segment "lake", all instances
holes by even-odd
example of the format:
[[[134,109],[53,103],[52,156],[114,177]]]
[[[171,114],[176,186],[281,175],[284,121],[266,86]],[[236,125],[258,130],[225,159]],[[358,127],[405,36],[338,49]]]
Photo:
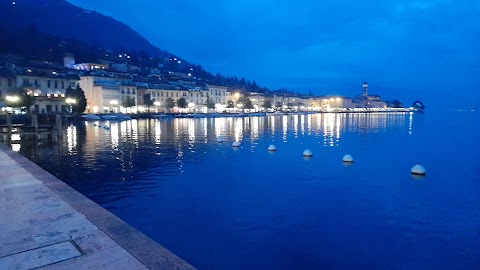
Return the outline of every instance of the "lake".
[[[451,111],[425,114],[401,113],[342,113],[234,118],[135,120],[119,122],[87,122],[65,128],[63,140],[58,143],[41,142],[38,146],[28,142],[13,142],[13,148],[190,263],[200,269],[480,269],[480,163],[477,157],[480,147],[480,113]],[[428,170],[425,177],[413,177],[409,171],[414,164],[421,164]],[[356,161],[352,164],[344,164],[341,157],[350,153]],[[307,159],[301,155],[306,148],[313,152],[313,158]],[[235,150],[231,145],[233,141],[241,141],[241,147]],[[277,146],[277,152],[266,151],[271,143]],[[224,143],[216,143],[217,136],[223,136]]]

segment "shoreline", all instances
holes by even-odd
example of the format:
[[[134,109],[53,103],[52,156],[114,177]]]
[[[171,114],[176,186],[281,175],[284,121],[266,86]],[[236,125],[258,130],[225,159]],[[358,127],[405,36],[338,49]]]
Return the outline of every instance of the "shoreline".
[[[254,117],[273,116],[298,115],[321,114],[326,114],[339,113],[346,114],[353,113],[351,114],[380,113],[422,113],[424,112],[413,109],[403,108],[397,109],[386,109],[346,110],[320,111],[310,111],[288,112],[262,112],[240,113],[242,112],[234,113],[153,113],[125,114],[131,117],[131,119],[161,119],[194,118],[220,118],[243,117]],[[86,121],[101,121],[112,120],[117,121],[130,120],[121,118],[119,119],[111,118],[109,113],[104,114],[94,114],[102,118],[100,119],[82,119]],[[105,116],[107,118],[102,119]]]

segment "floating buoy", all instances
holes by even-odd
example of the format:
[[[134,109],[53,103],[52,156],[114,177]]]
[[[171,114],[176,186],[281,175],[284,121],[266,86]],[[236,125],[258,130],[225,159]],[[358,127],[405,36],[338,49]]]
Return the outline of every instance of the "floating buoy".
[[[235,141],[235,142],[232,143],[232,147],[240,147],[240,142]]]
[[[275,145],[271,145],[268,147],[268,151],[273,151],[271,152],[276,151],[276,146]]]
[[[416,164],[418,165],[413,166],[411,170],[411,173],[415,175],[425,175],[426,173],[426,172],[425,168],[421,165]]]
[[[222,136],[218,136],[216,141],[219,143],[222,143],[223,141],[223,140]]]
[[[354,161],[353,157],[350,155],[348,154],[343,157],[343,162],[349,163],[353,163]]]
[[[309,150],[308,149],[304,151],[303,154],[304,157],[312,157],[313,155],[313,153]]]

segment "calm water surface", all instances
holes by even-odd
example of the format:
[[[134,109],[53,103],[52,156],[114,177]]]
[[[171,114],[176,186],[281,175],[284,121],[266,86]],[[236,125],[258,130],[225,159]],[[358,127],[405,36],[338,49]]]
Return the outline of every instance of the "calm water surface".
[[[478,159],[480,131],[480,114],[476,112],[448,112],[437,114],[328,114],[239,118],[154,120],[134,120],[122,122],[91,122],[66,129],[63,141],[57,144],[46,143],[36,146],[23,142],[12,147],[84,194],[200,269],[480,269],[480,163]],[[427,168],[427,177],[411,177],[410,168],[418,162]],[[347,152],[355,157],[354,165],[344,165],[341,160]],[[314,157],[306,160],[301,155],[306,148],[312,150]],[[278,151],[270,154],[266,149],[271,144],[276,144]],[[232,149],[231,142],[241,140],[241,149]],[[220,145],[215,140],[221,134],[226,141]],[[93,124],[110,125],[110,131]]]

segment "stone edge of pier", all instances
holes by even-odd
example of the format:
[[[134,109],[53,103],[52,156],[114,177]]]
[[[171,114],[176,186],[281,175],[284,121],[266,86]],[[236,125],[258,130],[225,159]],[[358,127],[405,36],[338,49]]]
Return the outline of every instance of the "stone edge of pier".
[[[92,223],[149,269],[195,269],[194,267],[130,225],[107,210],[91,200],[51,174],[20,154],[15,152],[3,143],[0,143],[0,150],[6,154],[13,160],[30,173],[47,187],[78,212],[86,217]]]

